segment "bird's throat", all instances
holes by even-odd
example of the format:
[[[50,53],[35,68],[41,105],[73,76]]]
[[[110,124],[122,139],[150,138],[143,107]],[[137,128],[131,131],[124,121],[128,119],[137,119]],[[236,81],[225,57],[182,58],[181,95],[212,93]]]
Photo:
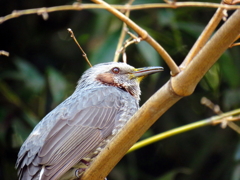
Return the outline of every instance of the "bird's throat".
[[[135,97],[134,91],[133,93],[131,90],[131,88],[129,88],[123,85],[124,84],[117,83],[114,81],[113,74],[109,73],[102,73],[104,74],[100,74],[96,77],[96,81],[97,80],[103,84],[110,86],[116,87],[122,90],[127,92],[131,95]]]

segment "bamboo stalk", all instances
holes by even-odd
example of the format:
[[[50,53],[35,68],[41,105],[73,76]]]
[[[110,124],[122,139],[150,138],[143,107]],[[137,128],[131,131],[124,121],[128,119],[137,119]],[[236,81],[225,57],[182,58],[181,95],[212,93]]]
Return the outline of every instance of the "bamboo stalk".
[[[237,10],[229,19],[218,31],[213,37],[186,68],[186,69],[173,78],[168,82],[149,99],[129,121],[120,133],[116,136],[113,139],[102,151],[96,158],[92,164],[82,176],[81,180],[97,180],[104,179],[129,149],[142,135],[157,119],[173,105],[184,96],[189,95],[193,92],[196,85],[211,66],[217,61],[220,56],[228,47],[240,33],[240,10]]]

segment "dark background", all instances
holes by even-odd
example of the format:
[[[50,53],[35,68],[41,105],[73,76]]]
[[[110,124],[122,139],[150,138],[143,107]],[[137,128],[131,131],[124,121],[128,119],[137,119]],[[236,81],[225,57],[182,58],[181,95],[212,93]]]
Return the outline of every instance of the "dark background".
[[[88,67],[80,51],[68,33],[66,28],[71,28],[93,64],[110,61],[113,59],[122,24],[120,20],[104,10],[85,10],[81,11],[66,11],[50,13],[47,21],[37,14],[22,16],[0,24],[0,50],[11,52],[9,57],[0,56],[0,168],[0,179],[5,180],[16,179],[16,171],[14,167],[18,152],[21,145],[36,124],[40,120],[52,109],[72,93],[80,76]],[[240,174],[240,152],[239,135],[229,128],[223,129],[219,126],[204,127],[172,137],[140,149],[125,156],[108,177],[109,180],[168,180],[172,179],[183,180],[240,180]],[[144,138],[190,123],[215,115],[211,110],[200,104],[201,97],[206,97],[220,106],[223,112],[239,108],[240,102],[240,75],[240,47],[235,47],[228,50],[212,68],[197,87],[193,95],[182,99],[168,111],[144,134]],[[131,19],[143,28],[165,48],[177,64],[181,63],[200,34],[214,13],[215,9],[190,7],[192,8],[166,9],[155,9],[131,11]],[[141,85],[142,92],[141,105],[170,78],[168,68],[159,55],[145,41],[139,44],[130,46],[127,50],[128,63],[136,67],[161,65],[165,68],[164,72],[146,78]],[[49,1],[45,0],[0,0],[0,16],[5,16],[15,10],[70,4],[74,1],[65,0],[61,1],[53,0]],[[155,0],[136,0],[135,4],[155,2],[163,2]],[[110,3],[123,4],[127,1],[119,1],[115,0]],[[90,3],[88,0],[83,3]]]

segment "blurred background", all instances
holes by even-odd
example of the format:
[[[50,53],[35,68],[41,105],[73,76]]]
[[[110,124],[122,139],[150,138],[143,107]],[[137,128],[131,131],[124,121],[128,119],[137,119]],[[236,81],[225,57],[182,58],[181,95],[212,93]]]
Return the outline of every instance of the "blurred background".
[[[68,33],[66,28],[71,28],[79,42],[87,54],[92,64],[112,61],[114,55],[122,25],[121,21],[105,10],[84,10],[80,11],[66,11],[50,13],[48,20],[44,21],[41,15],[28,15],[13,19],[0,24],[0,49],[10,52],[10,57],[0,56],[0,180],[12,180],[17,179],[17,173],[14,167],[18,152],[21,145],[35,126],[44,116],[73,92],[77,82],[83,72],[89,67],[82,56],[81,52]],[[109,180],[218,180],[240,180],[240,147],[239,134],[229,128],[223,129],[219,126],[204,127],[172,137],[140,149],[125,156],[109,175]],[[169,110],[144,134],[143,139],[168,130],[213,116],[215,112],[200,104],[201,97],[206,97],[216,104],[218,104],[224,112],[239,108],[240,104],[240,47],[233,47],[225,52],[220,59],[211,69],[198,85],[193,95],[182,99]],[[143,28],[165,48],[177,64],[181,63],[200,34],[216,10],[208,8],[198,8],[191,7],[175,9],[146,9],[131,12],[130,18]],[[141,105],[170,78],[169,69],[158,54],[145,41],[139,44],[130,46],[127,50],[128,63],[136,67],[151,66],[164,66],[165,71],[146,78],[141,85],[142,92]],[[0,0],[0,17],[9,14],[15,10],[71,4],[75,1],[67,0],[58,1],[36,0]],[[159,0],[136,0],[133,4],[152,3],[164,3]],[[108,2],[112,3],[123,4],[128,1],[112,0]],[[89,0],[82,3],[91,3]]]

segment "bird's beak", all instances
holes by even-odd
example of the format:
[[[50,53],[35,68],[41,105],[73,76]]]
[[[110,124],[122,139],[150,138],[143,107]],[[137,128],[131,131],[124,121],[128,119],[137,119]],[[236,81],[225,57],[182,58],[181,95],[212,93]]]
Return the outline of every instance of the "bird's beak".
[[[164,70],[164,68],[159,66],[156,66],[152,67],[146,67],[135,69],[135,72],[132,73],[133,77],[131,78],[135,78],[139,79],[137,78],[142,78],[148,75],[156,73]]]

